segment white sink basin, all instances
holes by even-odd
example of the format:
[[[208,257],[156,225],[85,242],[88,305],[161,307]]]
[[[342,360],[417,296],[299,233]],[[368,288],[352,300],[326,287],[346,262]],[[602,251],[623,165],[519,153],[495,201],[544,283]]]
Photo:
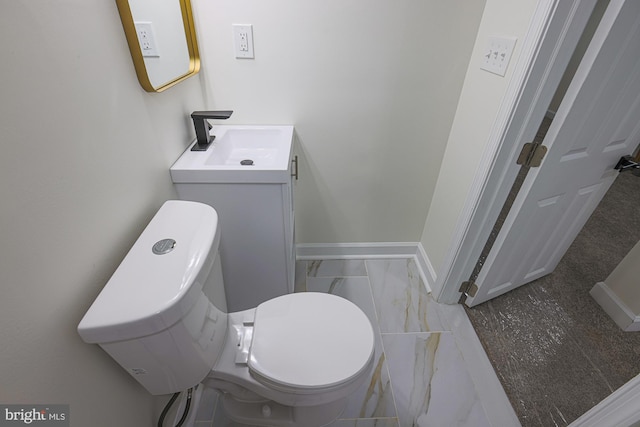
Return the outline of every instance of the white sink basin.
[[[293,126],[221,125],[213,126],[210,133],[216,137],[207,151],[191,151],[189,147],[174,164],[171,168],[171,175],[174,183],[231,183],[254,182],[285,182],[289,179],[293,140]]]

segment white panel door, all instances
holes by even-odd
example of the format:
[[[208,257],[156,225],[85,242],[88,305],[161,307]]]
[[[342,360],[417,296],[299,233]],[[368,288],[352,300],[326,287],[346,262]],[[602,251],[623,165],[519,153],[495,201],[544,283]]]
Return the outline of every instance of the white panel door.
[[[541,167],[530,170],[499,235],[476,281],[479,288],[475,296],[467,299],[467,306],[476,305],[552,272],[618,174],[614,168],[620,157],[631,153],[640,143],[640,0],[612,0],[581,63],[545,138],[543,144],[549,148]]]

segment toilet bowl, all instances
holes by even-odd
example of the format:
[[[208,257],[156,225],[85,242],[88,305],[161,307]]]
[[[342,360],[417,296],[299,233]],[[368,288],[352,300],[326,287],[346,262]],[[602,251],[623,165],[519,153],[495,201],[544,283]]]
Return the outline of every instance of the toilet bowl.
[[[338,417],[352,394],[368,376],[373,368],[374,336],[371,324],[365,314],[351,302],[334,295],[310,292],[284,295],[265,302],[252,309],[227,314],[223,279],[218,252],[220,237],[216,212],[212,207],[197,202],[167,201],[153,218],[80,322],[78,332],[85,342],[98,344],[153,395],[169,394],[201,384],[219,391],[228,416],[239,423],[269,426],[323,426]]]

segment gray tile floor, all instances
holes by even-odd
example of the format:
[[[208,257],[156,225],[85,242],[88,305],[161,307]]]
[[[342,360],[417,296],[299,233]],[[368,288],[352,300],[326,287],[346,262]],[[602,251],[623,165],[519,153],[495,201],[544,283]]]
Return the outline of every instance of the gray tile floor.
[[[296,292],[329,292],[343,297],[355,303],[367,314],[376,332],[375,368],[371,376],[351,398],[343,414],[330,426],[337,427],[474,426],[480,427],[490,425],[460,349],[458,340],[449,327],[449,311],[433,301],[420,278],[413,259],[377,259],[373,260],[352,260],[298,261]],[[237,425],[226,417],[221,404],[214,408],[213,421],[199,422],[195,426],[233,427]]]
[[[523,426],[566,426],[640,372],[640,332],[623,332],[617,326],[589,295],[589,290],[599,281],[603,281],[640,238],[640,177],[626,172],[621,174],[591,217],[553,273],[467,311],[473,325]]]

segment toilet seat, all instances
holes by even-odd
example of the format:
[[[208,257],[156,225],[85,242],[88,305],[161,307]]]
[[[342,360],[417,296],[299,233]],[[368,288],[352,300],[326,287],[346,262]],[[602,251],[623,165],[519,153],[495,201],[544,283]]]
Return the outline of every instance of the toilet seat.
[[[263,385],[281,391],[300,394],[323,393],[342,388],[359,379],[363,371],[369,368],[374,352],[374,336],[371,324],[366,316],[356,305],[345,299],[331,294],[306,292],[281,296],[263,303],[256,308],[253,335],[247,364],[252,377]]]

